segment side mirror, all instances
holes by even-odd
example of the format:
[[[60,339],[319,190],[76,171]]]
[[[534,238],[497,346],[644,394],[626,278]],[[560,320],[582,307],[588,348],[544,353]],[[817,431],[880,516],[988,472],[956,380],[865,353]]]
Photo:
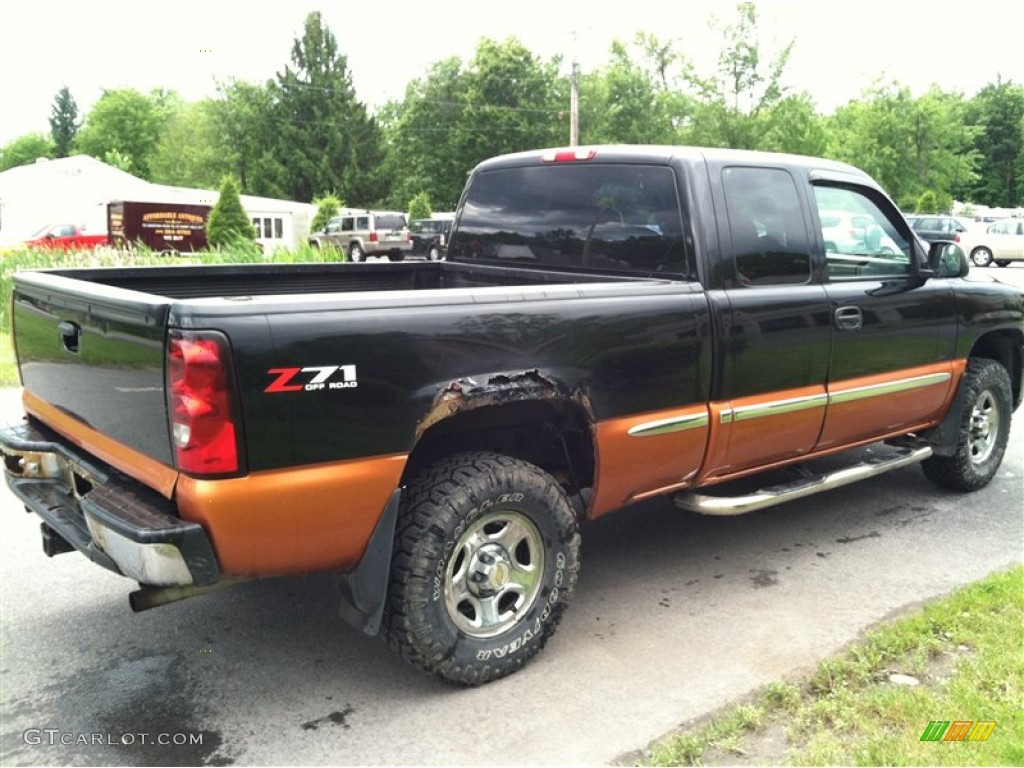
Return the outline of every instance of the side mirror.
[[[939,278],[963,277],[969,273],[969,263],[965,254],[961,247],[953,241],[937,241],[930,244],[928,258],[929,267]]]

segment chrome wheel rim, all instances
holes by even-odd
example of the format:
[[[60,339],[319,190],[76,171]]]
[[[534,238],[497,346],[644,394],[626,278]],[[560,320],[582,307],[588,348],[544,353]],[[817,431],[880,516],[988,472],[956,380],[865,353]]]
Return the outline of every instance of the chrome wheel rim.
[[[979,395],[972,408],[968,436],[968,444],[970,459],[973,464],[981,464],[988,460],[995,449],[1000,427],[1000,414],[998,404],[992,391],[986,390]]]
[[[490,638],[505,632],[523,618],[538,599],[544,565],[544,554],[541,534],[535,525],[522,513],[512,510],[501,510],[488,513],[472,523],[459,539],[448,560],[445,581],[445,601],[449,616],[460,631],[473,638]]]
[[[985,249],[978,249],[972,256],[974,263],[979,266],[985,266],[991,261],[991,253]]]

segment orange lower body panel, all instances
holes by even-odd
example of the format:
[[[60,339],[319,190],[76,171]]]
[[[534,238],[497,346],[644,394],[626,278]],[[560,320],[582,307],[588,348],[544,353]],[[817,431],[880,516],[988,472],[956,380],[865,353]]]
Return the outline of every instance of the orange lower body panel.
[[[176,490],[176,500],[181,518],[201,524],[210,536],[224,575],[265,576],[348,569],[358,563],[377,522],[392,493],[397,488],[407,459],[404,454],[253,473],[241,478],[202,480],[181,475]]]

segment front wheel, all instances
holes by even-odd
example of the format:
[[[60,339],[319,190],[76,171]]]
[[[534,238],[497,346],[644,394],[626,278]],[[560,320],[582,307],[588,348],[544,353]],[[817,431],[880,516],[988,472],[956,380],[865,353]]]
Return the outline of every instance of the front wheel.
[[[971,254],[971,260],[974,265],[978,267],[987,267],[993,263],[993,256],[991,251],[985,247],[980,247],[973,250]]]
[[[363,262],[365,259],[365,253],[362,248],[358,243],[352,243],[349,248],[349,256],[351,261],[355,263]]]
[[[440,249],[438,245],[432,244],[429,249],[428,254],[428,260],[433,261],[438,261],[440,258]]]
[[[390,644],[413,665],[457,684],[478,685],[513,673],[540,650],[554,632],[578,578],[580,538],[578,524],[568,497],[557,481],[534,464],[493,453],[463,453],[446,458],[423,470],[407,489],[397,527],[383,631]]]
[[[1011,385],[1008,373],[1003,366],[991,359],[970,359],[962,385],[963,409],[961,413],[957,443],[952,456],[933,456],[922,462],[922,469],[929,480],[943,487],[961,491],[975,491],[987,485],[997,473],[1006,449],[1011,424],[1012,402]]]

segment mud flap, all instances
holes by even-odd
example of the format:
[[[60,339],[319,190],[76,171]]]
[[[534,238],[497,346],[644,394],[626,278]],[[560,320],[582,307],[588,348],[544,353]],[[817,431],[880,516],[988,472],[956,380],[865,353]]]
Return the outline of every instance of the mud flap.
[[[341,597],[339,613],[346,622],[372,636],[379,633],[388,587],[395,529],[402,490],[397,488],[390,498],[374,530],[361,560],[355,568],[341,575],[340,585]]]

